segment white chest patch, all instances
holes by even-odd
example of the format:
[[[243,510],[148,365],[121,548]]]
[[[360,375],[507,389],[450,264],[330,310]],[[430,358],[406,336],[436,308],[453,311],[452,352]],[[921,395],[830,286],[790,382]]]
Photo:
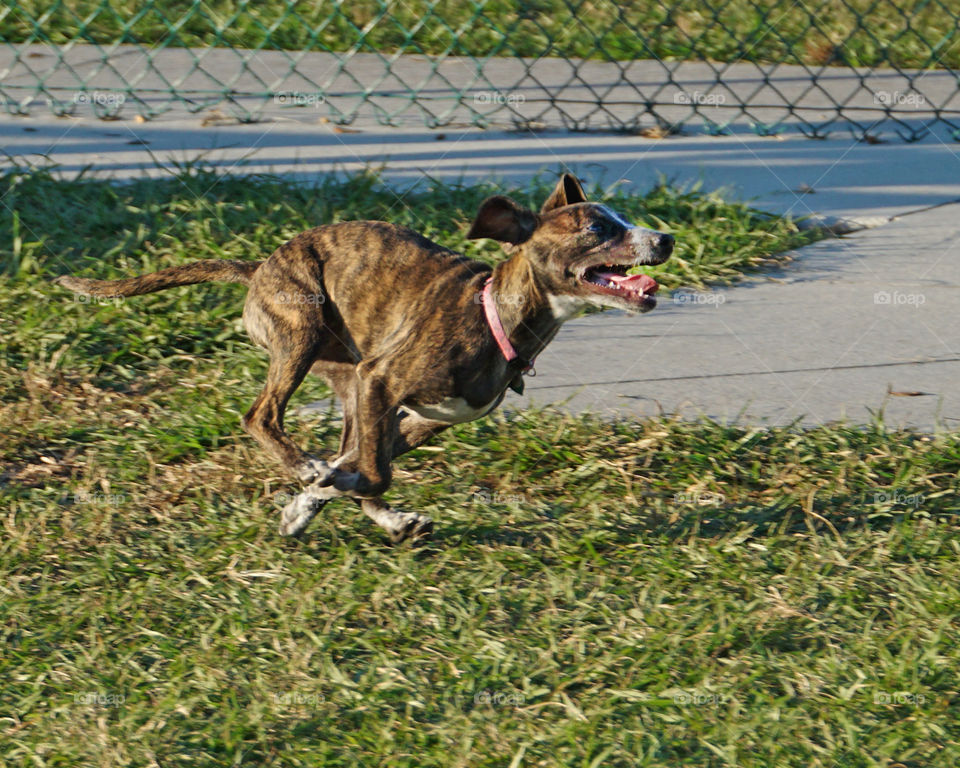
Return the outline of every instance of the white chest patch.
[[[562,296],[556,296],[552,295],[548,297],[554,319],[561,323],[572,318],[586,306],[586,302],[576,297],[566,295]]]
[[[416,414],[423,418],[449,424],[463,423],[477,419],[485,415],[500,403],[498,399],[478,408],[471,407],[463,397],[448,397],[438,403],[423,405],[406,404],[402,407],[406,410]]]

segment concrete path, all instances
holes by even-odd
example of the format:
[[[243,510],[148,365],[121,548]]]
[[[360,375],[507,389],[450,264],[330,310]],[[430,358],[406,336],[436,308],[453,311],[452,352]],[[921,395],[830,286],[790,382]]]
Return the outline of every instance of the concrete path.
[[[765,423],[784,423],[799,417],[812,424],[844,417],[861,423],[883,407],[889,422],[928,429],[960,420],[960,205],[950,204],[960,199],[960,146],[942,131],[912,145],[887,134],[887,143],[863,144],[841,134],[816,142],[791,133],[782,138],[761,138],[743,130],[717,138],[696,133],[658,140],[619,134],[409,128],[388,130],[362,121],[356,132],[342,132],[303,109],[273,116],[268,122],[244,125],[212,115],[173,115],[143,124],[127,118],[105,123],[88,114],[58,120],[42,109],[22,118],[0,118],[0,144],[15,163],[57,164],[67,176],[90,166],[95,174],[116,178],[167,175],[173,162],[201,158],[225,171],[270,171],[305,177],[382,165],[404,206],[403,191],[437,179],[498,180],[506,186],[527,181],[534,174],[568,168],[587,179],[643,192],[662,175],[678,183],[702,182],[706,189],[724,188],[729,196],[754,200],[758,207],[798,216],[815,214],[856,219],[873,228],[806,248],[786,268],[724,291],[664,298],[656,312],[635,319],[609,313],[571,321],[539,360],[538,377],[528,380],[527,399],[542,404],[567,400],[570,408],[623,413],[673,412]]]

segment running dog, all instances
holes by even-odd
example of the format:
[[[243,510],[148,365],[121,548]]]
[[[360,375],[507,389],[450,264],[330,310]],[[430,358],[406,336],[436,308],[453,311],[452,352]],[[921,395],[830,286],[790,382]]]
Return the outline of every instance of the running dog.
[[[484,417],[500,404],[508,387],[522,393],[522,375],[564,322],[589,305],[643,312],[655,308],[657,283],[646,274],[627,274],[631,267],[660,264],[670,257],[675,242],[671,235],[635,226],[607,206],[588,201],[577,178],[565,173],[538,213],[500,195],[484,200],[466,237],[496,239],[510,257],[492,267],[447,249],[412,230],[379,221],[352,221],[317,227],[293,237],[264,261],[204,260],[142,276],[110,281],[61,276],[56,282],[74,292],[103,297],[140,295],[177,286],[214,281],[238,282],[249,286],[242,319],[251,339],[270,354],[265,387],[242,420],[243,428],[305,488],[282,510],[280,533],[298,536],[327,501],[343,496],[354,500],[395,542],[427,536],[433,529],[429,516],[395,509],[381,498],[391,485],[391,462],[451,425]],[[338,455],[328,462],[305,453],[284,431],[283,416],[289,398],[309,372],[324,377],[342,403],[343,427]]]

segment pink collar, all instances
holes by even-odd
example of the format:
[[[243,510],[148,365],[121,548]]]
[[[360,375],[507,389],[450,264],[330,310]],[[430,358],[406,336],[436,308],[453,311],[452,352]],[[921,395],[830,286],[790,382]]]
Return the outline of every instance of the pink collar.
[[[514,347],[507,336],[501,321],[492,292],[492,276],[485,283],[481,294],[481,298],[487,323],[505,359],[510,362],[519,357]],[[524,368],[522,372],[526,373],[532,370],[534,361],[532,359]]]

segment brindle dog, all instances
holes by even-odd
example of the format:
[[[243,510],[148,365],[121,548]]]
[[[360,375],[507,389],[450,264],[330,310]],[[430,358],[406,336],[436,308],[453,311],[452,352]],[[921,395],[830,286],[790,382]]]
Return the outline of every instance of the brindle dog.
[[[213,281],[239,282],[250,286],[242,317],[251,339],[270,353],[266,386],[242,420],[243,427],[306,488],[283,509],[280,532],[298,536],[327,501],[340,496],[350,497],[397,542],[430,534],[433,522],[425,515],[393,509],[381,498],[391,484],[391,461],[449,426],[484,416],[500,404],[508,387],[522,391],[522,373],[567,320],[588,304],[644,312],[655,307],[656,281],[645,275],[627,275],[628,267],[663,263],[673,251],[671,235],[634,226],[604,205],[588,202],[577,178],[566,173],[537,214],[500,195],[489,198],[481,206],[467,236],[498,240],[510,257],[493,268],[466,258],[409,229],[378,221],[353,221],[317,227],[293,237],[264,261],[204,260],[135,278],[107,281],[61,276],[56,282],[75,292],[106,297],[139,295],[177,286]],[[283,414],[289,398],[310,371],[325,378],[343,404],[343,426],[339,453],[329,464],[302,451],[283,430]]]

